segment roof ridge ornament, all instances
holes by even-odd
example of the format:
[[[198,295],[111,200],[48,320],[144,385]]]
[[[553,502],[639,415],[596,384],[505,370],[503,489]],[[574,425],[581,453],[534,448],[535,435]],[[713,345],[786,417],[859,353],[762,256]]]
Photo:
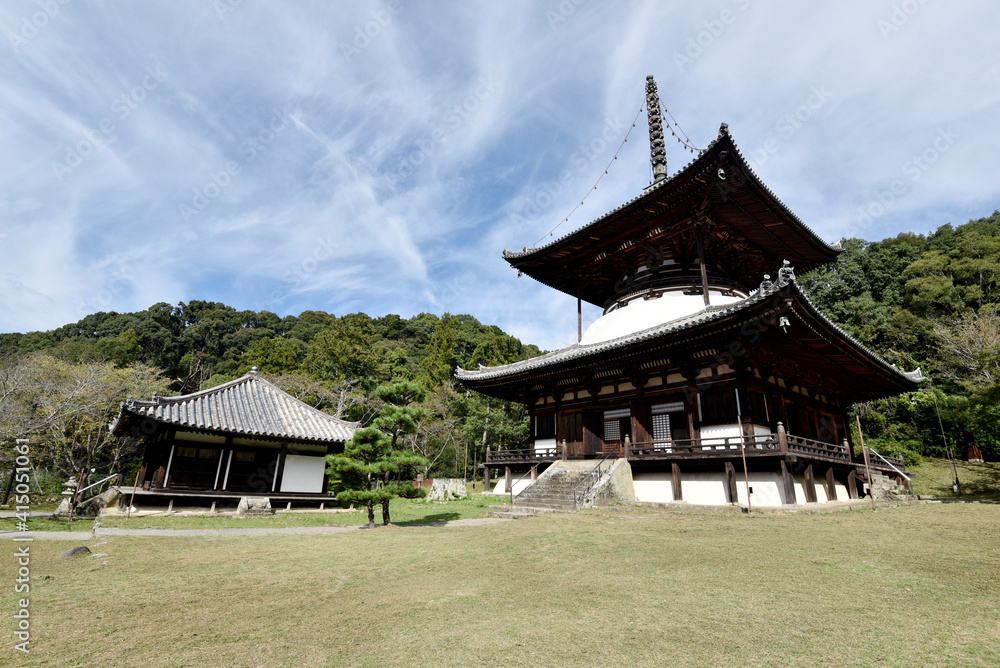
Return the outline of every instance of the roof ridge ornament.
[[[646,102],[650,139],[651,163],[654,176],[654,182],[667,178],[667,165],[662,120],[662,112],[656,84],[652,74],[646,77]]]
[[[780,287],[784,287],[795,281],[796,277],[795,278],[794,268],[787,259],[783,261],[783,266],[779,269],[777,282]]]

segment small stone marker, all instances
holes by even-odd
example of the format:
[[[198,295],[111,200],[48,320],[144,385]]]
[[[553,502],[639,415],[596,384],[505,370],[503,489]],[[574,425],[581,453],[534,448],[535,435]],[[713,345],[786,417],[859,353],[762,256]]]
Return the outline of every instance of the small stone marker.
[[[272,508],[268,497],[242,497],[238,505],[237,514],[243,516],[270,515],[274,512]]]
[[[59,555],[60,557],[67,558],[91,554],[91,550],[85,546],[78,546],[70,549],[66,551]]]

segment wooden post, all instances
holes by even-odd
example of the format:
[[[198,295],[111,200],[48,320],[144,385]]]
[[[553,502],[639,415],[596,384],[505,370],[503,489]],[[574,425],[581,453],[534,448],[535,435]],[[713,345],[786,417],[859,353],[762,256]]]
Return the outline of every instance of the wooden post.
[[[734,505],[738,503],[737,486],[736,479],[735,468],[731,462],[727,461],[725,463],[725,470],[727,490],[727,495],[729,498],[729,502]]]
[[[750,496],[750,490],[747,465],[745,455],[745,439],[743,431],[743,424],[739,412],[737,416],[740,433],[740,442],[741,454],[744,471],[748,505],[747,512],[752,512]],[[737,403],[738,401],[738,390],[736,390],[737,394]]]
[[[780,420],[777,424],[777,432],[780,450],[782,454],[788,454],[787,435],[783,424]]]
[[[826,484],[828,501],[837,501],[836,497],[835,480],[833,468],[829,467],[826,472]]]
[[[672,463],[673,501],[683,501],[681,481],[681,473],[679,465],[676,463]]]
[[[873,511],[876,511],[874,488],[874,482],[871,473],[867,449],[864,443],[863,434],[861,428],[859,416],[856,413],[856,421],[859,433],[859,439],[863,450],[866,473],[869,485],[869,494],[871,498]]]
[[[531,469],[531,481],[534,482],[537,478],[537,465],[533,465]]]
[[[491,493],[490,484],[490,471],[489,467],[484,465],[484,472],[483,476],[484,486],[484,493]]]
[[[561,458],[563,461],[567,461],[568,457],[567,444],[567,440],[563,439],[562,443],[561,454]]]
[[[807,503],[817,503],[818,501],[815,488],[815,480],[812,463],[806,467],[804,474],[804,489]]]
[[[856,471],[852,470],[848,474],[848,478],[847,487],[849,499],[855,500],[859,498],[857,491],[857,487],[856,478],[857,478]]]
[[[783,489],[785,497],[785,503],[788,505],[796,505],[796,498],[794,486],[794,479],[788,468],[786,461],[782,458],[780,465]]]
[[[509,494],[512,492],[512,476],[510,467],[506,465],[505,470],[505,492]]]
[[[578,344],[582,339],[582,304],[581,293],[580,288],[578,283],[577,288],[577,306],[578,328]]]
[[[132,493],[131,498],[129,502],[129,506],[127,511],[127,515],[126,519],[130,519],[131,509],[132,511],[132,506],[135,497],[136,487],[138,485],[139,477],[141,470],[137,472],[135,482]]]
[[[705,261],[703,241],[700,222],[695,224],[696,230],[696,239],[699,262],[704,303],[706,306],[710,305],[709,291],[708,287],[707,272]]]

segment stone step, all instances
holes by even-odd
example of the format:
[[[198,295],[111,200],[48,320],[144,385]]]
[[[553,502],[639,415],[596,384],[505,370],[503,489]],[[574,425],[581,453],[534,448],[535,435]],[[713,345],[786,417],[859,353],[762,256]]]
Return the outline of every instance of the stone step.
[[[515,508],[506,506],[491,506],[487,514],[488,517],[507,519],[523,519],[553,512],[561,512],[557,509],[538,507],[519,507]]]

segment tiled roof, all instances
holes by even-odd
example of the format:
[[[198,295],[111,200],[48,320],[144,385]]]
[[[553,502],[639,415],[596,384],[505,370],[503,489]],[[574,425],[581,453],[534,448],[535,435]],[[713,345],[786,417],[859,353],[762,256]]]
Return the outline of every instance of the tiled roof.
[[[572,361],[588,359],[638,343],[657,340],[719,320],[739,312],[747,310],[786,289],[795,293],[813,315],[821,320],[842,338],[876,365],[910,383],[919,383],[924,379],[920,368],[912,372],[903,372],[855,339],[826,317],[808,298],[789,268],[779,272],[779,280],[773,283],[762,284],[760,289],[744,300],[723,306],[706,308],[694,314],[613,339],[592,344],[577,344],[527,360],[496,367],[481,367],[477,370],[456,369],[456,378],[460,381],[487,381],[545,368]]]
[[[154,397],[149,402],[130,398],[121,404],[120,413],[110,427],[112,431],[123,431],[131,416],[200,431],[222,432],[240,436],[300,441],[327,442],[343,442],[351,439],[358,423],[341,420],[320,411],[291,396],[265,379],[255,369],[240,378],[210,389],[191,394],[172,397]]]
[[[758,176],[744,159],[730,133],[727,123],[721,123],[717,138],[711,141],[706,148],[700,151],[696,157],[676,173],[647,187],[642,194],[634,198],[581,227],[538,247],[525,247],[523,251],[511,251],[504,249],[502,257],[511,263],[546,250],[572,237],[590,234],[593,229],[617,213],[647,198],[652,197],[654,193],[678,181],[690,171],[705,169],[708,164],[705,159],[719,144],[725,142],[727,151],[731,147],[741,166],[757,186],[775,201],[778,206],[802,229],[805,235],[815,241],[818,245],[834,250],[841,250],[836,246],[830,246],[784,204]]]

